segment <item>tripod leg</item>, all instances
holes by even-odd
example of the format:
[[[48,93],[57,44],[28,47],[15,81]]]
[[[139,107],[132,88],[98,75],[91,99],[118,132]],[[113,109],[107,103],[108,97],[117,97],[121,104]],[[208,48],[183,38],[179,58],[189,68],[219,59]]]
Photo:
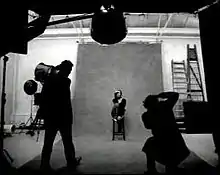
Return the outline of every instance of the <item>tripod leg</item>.
[[[7,150],[3,149],[4,152],[6,156],[10,159],[11,163],[14,161],[12,157],[10,155]]]
[[[20,130],[19,134],[22,133],[25,128],[31,119],[32,122],[34,120],[32,119],[34,118],[30,117],[21,129],[21,132]],[[32,124],[31,122],[30,126]]]
[[[30,117],[21,129],[21,132],[20,130],[19,134],[23,132],[23,131],[27,125],[30,119]]]
[[[40,132],[40,127],[39,129],[41,120],[39,119],[38,118],[37,125],[38,125],[37,132],[37,140],[36,140],[38,143]]]
[[[34,132],[36,129],[38,120],[37,115],[32,123],[32,131]]]

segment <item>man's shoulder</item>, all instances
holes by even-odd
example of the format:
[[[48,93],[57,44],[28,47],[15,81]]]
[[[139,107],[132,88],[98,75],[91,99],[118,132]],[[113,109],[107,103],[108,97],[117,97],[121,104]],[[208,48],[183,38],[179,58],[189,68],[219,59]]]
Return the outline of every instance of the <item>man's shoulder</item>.
[[[146,111],[146,113],[145,111],[142,115],[142,119],[144,117],[147,117],[149,114],[150,113]]]

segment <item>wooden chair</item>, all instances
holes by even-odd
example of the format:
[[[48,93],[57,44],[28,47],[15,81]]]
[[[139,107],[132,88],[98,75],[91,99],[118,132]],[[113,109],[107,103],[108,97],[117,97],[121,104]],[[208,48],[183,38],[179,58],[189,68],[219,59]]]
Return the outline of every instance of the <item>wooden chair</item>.
[[[120,119],[121,125],[121,132],[118,131],[118,121],[111,120],[113,121],[113,127],[112,136],[112,140],[115,140],[115,136],[123,136],[123,140],[125,140],[125,124],[124,126],[125,120],[125,114],[121,120]]]

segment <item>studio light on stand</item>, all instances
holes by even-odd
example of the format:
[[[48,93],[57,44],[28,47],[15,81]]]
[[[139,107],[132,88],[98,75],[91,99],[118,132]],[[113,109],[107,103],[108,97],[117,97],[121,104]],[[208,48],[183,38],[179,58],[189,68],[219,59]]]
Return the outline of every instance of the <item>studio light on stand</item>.
[[[28,127],[31,126],[34,120],[33,117],[33,95],[36,93],[38,85],[34,80],[27,80],[24,84],[23,88],[25,93],[30,96],[31,96],[30,112],[30,116],[27,121],[23,127],[23,129],[26,129]],[[28,123],[30,123],[30,125],[28,126]],[[22,133],[22,130],[21,131]]]
[[[92,39],[101,44],[109,45],[117,43],[121,41],[126,37],[127,33],[127,28],[125,18],[122,12],[117,11],[115,7],[112,5],[105,6],[103,5],[98,12],[96,12],[92,18],[90,29]]]
[[[59,71],[55,66],[49,65],[43,63],[39,63],[36,67],[34,72],[35,76],[35,80],[40,82],[42,84],[44,83],[45,79],[51,75],[54,75],[58,73]]]
[[[37,132],[37,141],[38,141],[40,133],[40,128],[41,130],[43,125],[42,122],[42,118],[40,114],[39,107],[36,114],[36,115],[34,119],[32,117],[32,109],[33,105],[39,106],[40,105],[40,101],[39,98],[41,97],[41,93],[37,93],[36,94],[38,85],[36,81],[32,80],[27,80],[24,85],[24,90],[26,94],[31,96],[31,112],[30,117],[25,125],[27,125],[28,121],[31,121],[31,124],[27,127],[28,126],[24,126],[24,129],[30,129],[25,133],[33,136],[35,135],[35,129]],[[34,101],[33,99],[34,97]]]
[[[40,82],[43,85],[45,81],[46,78],[50,76],[56,75],[59,71],[56,66],[48,65],[43,63],[39,63],[36,67],[34,71],[35,78],[34,79],[36,80],[27,80],[24,84],[24,90],[27,95],[31,96],[31,110],[30,117],[26,123],[25,126],[21,127],[24,129],[29,129],[27,133],[26,134],[33,136],[35,135],[35,131],[37,131],[37,141],[38,141],[41,129],[44,129],[44,124],[42,124],[43,116],[42,118],[40,106],[41,98],[41,92],[38,92],[37,94],[37,89],[38,85],[36,81]],[[39,107],[36,113],[36,115],[34,119],[33,120],[32,113],[32,109],[33,105],[37,106]],[[27,125],[30,120],[31,122],[31,123],[28,127]]]

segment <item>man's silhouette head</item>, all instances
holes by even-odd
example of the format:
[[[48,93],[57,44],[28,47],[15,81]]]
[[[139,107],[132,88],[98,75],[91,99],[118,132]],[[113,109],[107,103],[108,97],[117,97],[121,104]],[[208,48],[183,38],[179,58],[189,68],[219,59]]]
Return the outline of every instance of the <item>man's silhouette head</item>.
[[[147,109],[151,109],[155,108],[158,104],[159,103],[158,98],[156,95],[150,95],[148,96],[147,96],[143,102],[143,106]]]
[[[68,60],[64,60],[64,62],[63,60],[59,66],[58,64],[59,74],[65,77],[68,77],[72,70],[73,65],[74,66],[72,62]]]

